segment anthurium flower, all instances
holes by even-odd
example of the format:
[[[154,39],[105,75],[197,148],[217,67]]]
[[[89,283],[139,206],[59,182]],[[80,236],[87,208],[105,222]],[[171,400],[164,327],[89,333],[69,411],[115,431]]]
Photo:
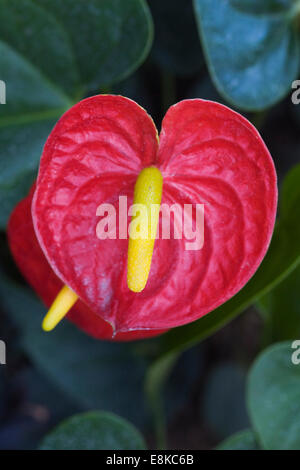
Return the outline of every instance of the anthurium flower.
[[[268,248],[274,227],[277,202],[276,174],[271,156],[256,129],[243,117],[223,105],[198,99],[182,101],[169,109],[163,121],[159,139],[154,123],[144,110],[134,102],[121,96],[103,95],[89,98],[75,105],[60,119],[48,139],[43,152],[37,181],[29,196],[17,206],[10,219],[8,232],[11,249],[22,272],[48,306],[55,300],[43,326],[49,331],[69,310],[68,317],[89,334],[100,338],[131,339],[150,336],[193,321],[212,311],[233,296],[247,283],[259,266]],[[134,202],[144,204],[148,214],[151,204],[204,206],[204,237],[201,249],[186,250],[186,236],[137,240],[133,236],[101,239],[97,235],[99,204],[110,204],[118,210],[121,196],[127,196],[128,206]],[[160,229],[161,217],[153,215],[154,227]],[[121,222],[117,217],[117,232]]]

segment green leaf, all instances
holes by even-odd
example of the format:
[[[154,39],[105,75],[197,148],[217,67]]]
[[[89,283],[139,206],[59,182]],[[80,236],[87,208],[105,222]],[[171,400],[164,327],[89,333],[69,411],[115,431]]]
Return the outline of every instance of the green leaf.
[[[254,433],[250,430],[245,430],[237,433],[231,436],[225,440],[217,446],[216,450],[259,450],[258,444],[257,444]]]
[[[12,208],[23,198],[24,194],[28,194],[30,188],[32,184],[36,177],[36,170],[32,171],[27,171],[22,174],[15,180],[6,184],[4,183],[0,184],[0,200],[2,204],[1,208],[0,217],[0,228],[5,226],[8,219],[10,215]],[[0,149],[1,147],[1,141],[0,143]]]
[[[282,204],[281,209],[282,213],[282,217],[284,217],[285,223],[288,227],[292,230],[294,226],[294,221],[293,217],[297,217],[299,214],[299,208],[298,208],[300,197],[300,187],[299,183],[300,177],[300,164],[294,166],[289,172],[286,177],[282,189]]]
[[[155,28],[155,37],[151,56],[158,65],[169,72],[182,76],[192,75],[198,72],[204,64],[203,56],[201,46],[198,39],[196,23],[193,12],[192,0],[149,0],[149,4],[153,17]]]
[[[274,289],[259,300],[258,305],[262,312],[266,322],[265,331],[265,340],[271,343],[300,337],[300,308],[299,297],[300,275],[300,268],[299,266]]]
[[[4,228],[7,220],[15,204],[26,195],[37,171],[37,167],[41,152],[44,144],[55,123],[53,119],[34,122],[30,124],[8,125],[0,128],[0,203],[2,208],[0,218],[1,227]]]
[[[83,333],[67,321],[62,322],[52,333],[44,333],[41,328],[41,321],[45,313],[45,308],[30,291],[13,283],[2,275],[0,279],[0,299],[2,307],[13,319],[19,328],[23,348],[38,370],[63,391],[78,405],[87,409],[105,409],[121,415],[138,424],[144,424],[147,419],[143,391],[143,382],[146,365],[145,360],[133,352],[136,345],[128,343],[114,343],[101,341],[93,339]]]
[[[194,0],[195,12],[202,44],[211,76],[220,93],[227,101],[244,110],[255,111],[263,110],[273,105],[281,99],[290,91],[292,81],[297,78],[299,70],[299,39],[293,19],[297,12],[294,2],[275,0],[262,1],[238,0]]]
[[[243,289],[230,300],[196,322],[171,330],[162,337],[162,359],[165,355],[181,352],[216,332],[262,296],[272,289],[295,269],[300,262],[300,192],[299,188],[300,174],[300,165],[296,165],[288,174],[283,185],[280,212],[280,218],[275,229],[268,252],[259,269]]]
[[[36,3],[52,14],[59,23],[63,24],[64,30],[70,42],[78,69],[81,81],[87,89],[94,90],[110,85],[125,78],[131,73],[143,62],[151,47],[153,35],[153,28],[151,16],[146,2],[142,0],[95,0],[63,0],[35,0]]]
[[[153,32],[151,16],[144,0],[92,0],[88,2],[82,0],[0,0],[1,15],[0,34],[0,79],[6,83],[6,104],[0,106],[0,205],[6,207],[0,218],[1,228],[5,227],[8,215],[15,203],[25,195],[24,178],[36,171],[44,144],[55,123],[64,112],[85,95],[95,92],[124,78],[134,71],[145,58],[151,45]]]
[[[274,345],[263,352],[255,362],[250,372],[248,383],[248,407],[252,424],[264,449],[281,450],[300,450],[300,423],[299,419],[300,411],[300,365],[293,364],[292,359],[292,354],[296,352],[291,346],[292,342],[285,342]]]
[[[64,421],[45,437],[40,447],[41,450],[142,450],[146,447],[142,436],[130,423],[113,414],[104,412],[88,412],[90,413],[78,414]]]

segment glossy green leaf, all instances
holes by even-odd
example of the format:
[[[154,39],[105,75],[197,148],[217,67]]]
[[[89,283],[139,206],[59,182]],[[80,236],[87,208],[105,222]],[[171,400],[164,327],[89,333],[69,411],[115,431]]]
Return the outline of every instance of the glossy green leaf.
[[[104,412],[88,412],[90,413],[78,414],[64,421],[45,437],[40,447],[41,450],[141,450],[145,449],[145,442],[139,432],[128,422],[113,414]]]
[[[149,51],[152,42],[153,30],[152,21],[147,4],[145,0],[94,0],[63,0],[33,0],[37,4],[52,14],[59,23],[63,25],[65,33],[71,45],[75,61],[79,70],[80,81],[88,90],[97,90],[101,87],[107,86],[126,77],[140,65]]]
[[[294,20],[296,13],[295,2],[275,0],[262,1],[238,0],[194,0],[195,12],[202,44],[211,76],[220,93],[229,102],[241,109],[256,111],[268,108],[284,97],[290,91],[293,80],[297,78],[299,70],[299,38]]]
[[[149,51],[152,39],[152,20],[145,0],[92,0],[88,2],[79,0],[0,0],[1,17],[0,32],[0,79],[6,83],[6,104],[0,105],[0,203],[4,210],[1,214],[0,224],[3,228],[16,201],[26,194],[24,180],[31,181],[33,172],[36,171],[44,143],[55,123],[63,113],[82,97],[91,92],[99,92],[101,88],[123,79],[139,66]]]
[[[143,358],[135,353],[136,344],[126,343],[113,343],[96,340],[87,336],[67,321],[62,322],[52,333],[45,333],[41,328],[41,321],[45,313],[45,308],[30,291],[15,284],[1,276],[0,281],[0,301],[3,308],[12,318],[20,330],[22,345],[25,351],[40,372],[65,392],[74,402],[86,409],[103,409],[114,412],[123,416],[138,424],[144,424],[147,419],[143,391],[143,381],[146,364]]]
[[[262,353],[255,362],[250,373],[248,383],[248,407],[252,424],[264,449],[281,450],[300,450],[300,365],[292,363],[292,355],[295,353],[298,359],[300,354],[291,347],[292,342],[279,343],[269,348]]]
[[[7,183],[3,182],[0,186],[0,199],[1,203],[0,220],[0,228],[5,226],[8,219],[11,213],[12,209],[24,196],[24,194],[28,194],[30,188],[34,180],[35,180],[37,171],[35,170],[29,170],[21,174],[14,180]],[[1,142],[0,145],[1,148]]]
[[[288,174],[284,182],[281,193],[280,219],[276,226],[268,252],[257,272],[242,290],[230,300],[212,312],[193,323],[171,330],[162,337],[163,349],[162,359],[164,355],[178,353],[199,342],[220,329],[258,299],[272,289],[295,269],[300,262],[300,191],[299,187],[300,175],[300,165],[296,165]]]
[[[259,450],[259,448],[254,435],[253,431],[249,429],[250,430],[245,430],[237,433],[231,436],[225,440],[217,446],[216,450]]]
[[[300,275],[300,268],[299,266],[274,289],[259,300],[258,305],[262,311],[266,322],[265,329],[265,340],[270,343],[291,339],[300,338],[300,306],[299,297]]]

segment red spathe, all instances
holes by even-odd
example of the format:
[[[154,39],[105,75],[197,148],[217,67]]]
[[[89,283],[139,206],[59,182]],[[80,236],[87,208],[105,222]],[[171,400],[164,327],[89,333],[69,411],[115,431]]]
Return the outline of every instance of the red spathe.
[[[18,224],[31,224],[30,215],[24,216],[18,207],[12,217],[9,228],[10,243],[17,262],[29,281],[49,305],[58,291],[58,283],[70,286],[82,300],[72,319],[84,330],[98,337],[104,337],[94,331],[96,318],[111,332],[111,324],[118,333],[139,330],[167,329],[191,322],[208,313],[237,293],[253,275],[265,255],[273,232],[277,202],[276,172],[270,155],[258,132],[246,119],[222,105],[198,99],[183,101],[170,108],[164,119],[159,144],[153,122],[144,110],[131,100],[118,96],[101,95],[86,99],[73,107],[59,121],[47,141],[42,157],[32,208],[32,215],[39,246],[35,240],[37,252],[40,245],[50,265],[37,253],[34,263],[32,253],[28,253],[17,235]],[[163,174],[163,204],[204,204],[205,212],[204,247],[199,251],[187,251],[185,247],[186,239],[156,240],[149,279],[143,293],[132,293],[127,286],[127,258],[128,240],[99,240],[96,235],[96,226],[100,219],[96,215],[97,207],[102,203],[118,204],[119,195],[128,195],[128,205],[132,203],[134,184],[141,169],[151,165],[157,166]],[[34,268],[47,272],[57,284],[47,292],[42,280],[33,282],[30,273]],[[139,331],[140,336],[147,336],[149,331]],[[28,206],[29,198],[21,203]]]

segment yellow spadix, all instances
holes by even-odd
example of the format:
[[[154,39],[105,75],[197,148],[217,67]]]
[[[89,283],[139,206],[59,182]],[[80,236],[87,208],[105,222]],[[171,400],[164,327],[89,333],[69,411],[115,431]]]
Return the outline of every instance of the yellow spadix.
[[[159,211],[162,195],[163,178],[161,172],[155,167],[148,167],[141,171],[136,182],[134,190],[134,207],[136,204],[136,212],[133,216],[130,226],[129,235],[127,280],[128,288],[134,292],[140,292],[145,288],[148,278],[150,270],[159,217]]]
[[[57,325],[66,315],[78,299],[78,297],[69,287],[65,285],[61,290],[55,299],[47,314],[44,319],[42,325],[43,331],[50,331],[54,329]]]

